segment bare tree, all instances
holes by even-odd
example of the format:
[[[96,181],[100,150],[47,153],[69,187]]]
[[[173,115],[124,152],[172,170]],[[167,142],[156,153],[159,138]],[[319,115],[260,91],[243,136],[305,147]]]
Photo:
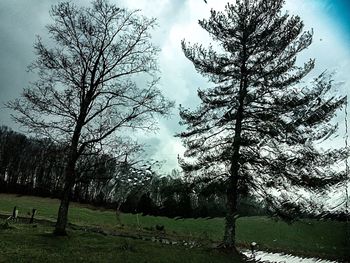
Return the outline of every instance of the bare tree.
[[[151,38],[150,31],[155,27],[155,19],[149,19],[140,15],[137,11],[130,11],[120,8],[103,0],[95,0],[90,7],[79,7],[69,2],[60,3],[52,7],[51,12],[53,23],[46,27],[53,42],[46,46],[39,36],[34,46],[37,58],[29,68],[38,74],[38,79],[25,89],[21,98],[8,103],[7,106],[19,113],[13,116],[15,120],[28,128],[31,132],[48,137],[67,145],[65,172],[65,182],[55,230],[56,235],[65,235],[70,197],[76,178],[75,169],[78,158],[83,154],[86,148],[90,148],[101,144],[113,136],[122,137],[122,132],[126,133],[136,129],[153,130],[156,126],[156,115],[164,116],[168,114],[173,103],[164,98],[157,86],[157,69],[156,56],[159,50],[150,42]],[[140,75],[148,84],[141,88],[133,78]]]

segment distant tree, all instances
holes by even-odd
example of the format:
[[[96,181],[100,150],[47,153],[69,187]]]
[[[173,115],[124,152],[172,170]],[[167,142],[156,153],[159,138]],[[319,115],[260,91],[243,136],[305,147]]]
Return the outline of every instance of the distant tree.
[[[161,210],[162,215],[169,217],[176,217],[178,214],[178,207],[179,209],[178,202],[175,200],[174,196],[167,196],[164,200]]]
[[[110,154],[99,153],[95,154],[89,154],[81,156],[76,166],[76,181],[74,189],[74,198],[77,202],[82,199],[88,202],[93,202],[97,205],[100,205],[106,202],[106,197],[102,190],[112,177],[115,171],[117,164],[117,156],[112,155]],[[83,193],[85,190],[85,199]]]
[[[53,43],[45,45],[39,37],[34,46],[37,58],[29,68],[38,73],[38,80],[29,88],[25,89],[21,98],[8,103],[8,107],[20,114],[14,115],[14,119],[26,127],[32,132],[52,139],[66,146],[66,159],[64,173],[64,187],[55,230],[55,234],[59,235],[66,234],[67,217],[70,198],[76,178],[76,164],[80,156],[88,149],[100,148],[105,145],[108,139],[109,147],[113,149],[112,140],[117,137],[121,137],[121,132],[128,133],[136,129],[149,130],[154,130],[156,126],[156,115],[166,116],[173,103],[165,99],[157,87],[157,69],[156,56],[159,50],[152,45],[150,31],[155,25],[155,20],[140,16],[137,11],[130,11],[120,8],[103,0],[94,0],[91,7],[78,7],[71,2],[63,2],[52,7],[51,12],[53,23],[47,27]],[[132,77],[141,76],[150,82],[141,88]]]
[[[137,207],[137,212],[141,213],[144,215],[153,215],[155,212],[156,207],[153,201],[150,197],[150,194],[148,193],[144,193],[140,198]]]
[[[179,200],[178,205],[179,207],[178,212],[180,216],[187,217],[192,217],[192,206],[191,193],[185,189],[185,191],[180,192],[179,195]]]
[[[137,203],[143,194],[149,192],[149,187],[155,174],[155,171],[160,165],[158,161],[143,161],[138,155],[140,150],[135,143],[133,150],[128,153],[131,155],[125,155],[124,160],[118,162],[114,173],[105,186],[104,185],[103,191],[105,194],[108,201],[115,204],[117,220],[119,220],[120,209],[123,207],[125,211],[134,212],[137,207]],[[132,204],[130,208],[130,204]]]
[[[294,216],[299,212],[311,207],[299,192],[304,190],[321,192],[345,179],[344,172],[331,168],[333,164],[349,155],[346,149],[322,151],[315,147],[315,143],[326,139],[336,131],[337,125],[329,122],[337,110],[346,102],[346,98],[328,94],[332,87],[332,79],[324,72],[309,85],[302,83],[303,78],[309,74],[314,67],[314,60],[310,60],[302,66],[296,66],[297,54],[308,48],[312,41],[312,32],[303,31],[303,23],[300,18],[282,12],[284,0],[237,0],[235,4],[227,4],[224,12],[211,11],[210,19],[199,20],[199,23],[219,45],[216,47],[211,45],[206,49],[200,44],[191,45],[183,41],[182,46],[185,55],[194,65],[197,71],[214,83],[214,87],[197,91],[202,104],[197,109],[192,111],[180,107],[180,115],[187,130],[178,135],[187,147],[185,154],[190,160],[179,160],[184,172],[194,172],[213,178],[226,178],[227,208],[224,245],[229,248],[235,248],[235,223],[238,216],[237,207],[241,197],[247,195],[257,195],[259,200],[264,200],[272,212],[281,216]]]

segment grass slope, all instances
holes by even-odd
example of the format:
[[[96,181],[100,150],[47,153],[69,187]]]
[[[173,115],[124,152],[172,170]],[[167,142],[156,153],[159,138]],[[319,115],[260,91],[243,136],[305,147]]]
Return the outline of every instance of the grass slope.
[[[264,217],[246,217],[238,219],[237,228],[237,239],[242,245],[246,245],[253,241],[257,242],[261,248],[268,249],[275,251],[284,251],[302,255],[318,256],[328,258],[346,258],[349,254],[346,244],[346,224],[341,222],[329,221],[304,220],[290,224]],[[224,222],[223,218],[205,219],[172,219],[164,217],[143,216],[130,214],[121,214],[120,218],[123,227],[117,225],[114,211],[92,209],[88,206],[72,203],[69,212],[69,219],[71,223],[83,226],[98,226],[105,229],[123,231],[127,232],[146,231],[158,224],[164,225],[168,236],[184,239],[194,239],[211,240],[218,243],[222,238],[223,234]],[[0,213],[5,214],[10,214],[15,204],[19,210],[19,214],[23,216],[33,208],[39,209],[36,218],[50,219],[55,222],[59,204],[58,200],[46,198],[0,194]]]

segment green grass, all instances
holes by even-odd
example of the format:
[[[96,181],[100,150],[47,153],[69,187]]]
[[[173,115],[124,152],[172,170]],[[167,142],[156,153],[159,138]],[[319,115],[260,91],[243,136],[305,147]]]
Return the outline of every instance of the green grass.
[[[170,234],[172,233],[189,237],[196,237],[196,238],[205,236],[213,240],[221,240],[223,233],[223,224],[224,222],[222,218],[217,218],[208,220],[204,219],[181,219],[177,220],[164,217],[144,216],[133,214],[122,214],[120,215],[121,223],[132,230],[138,227],[138,220],[141,228],[149,228],[153,227],[157,224],[161,224],[165,226],[166,231]],[[17,206],[20,216],[26,216],[28,212],[30,212],[32,208],[36,208],[38,211],[36,218],[47,219],[54,221],[56,220],[59,203],[58,199],[43,198],[28,196],[23,196],[0,194],[0,213],[7,214],[11,214],[13,207]],[[69,221],[72,223],[84,226],[100,226],[109,229],[116,229],[117,222],[115,212],[111,210],[97,210],[89,206],[83,205],[76,203],[71,203],[69,213]]]
[[[42,225],[38,225],[34,229],[31,225],[21,224],[16,224],[14,229],[0,229],[0,262],[53,262],[57,263],[62,262],[121,262],[126,263],[130,262],[144,263],[179,262],[183,263],[190,262],[213,262],[211,263],[242,262],[237,258],[233,258],[227,254],[213,250],[196,248],[192,249],[176,246],[164,245],[147,241],[116,237],[80,231],[70,231],[68,237],[54,237],[52,234],[52,228]]]
[[[268,249],[275,251],[281,251],[292,252],[296,254],[324,257],[329,258],[345,258],[349,253],[345,243],[346,239],[346,224],[341,222],[329,221],[304,220],[289,224],[264,217],[246,217],[238,219],[237,226],[237,238],[239,243],[246,245],[253,241],[257,242],[261,248]],[[139,229],[137,222],[137,215],[129,214],[121,214],[120,218],[123,225],[122,229],[117,224],[115,212],[110,210],[101,210],[92,209],[88,206],[72,203],[70,207],[69,216],[69,222],[84,226],[98,226],[110,230],[115,230],[128,232],[147,231],[143,229],[153,227],[157,224],[161,224],[165,226],[166,234],[173,237],[192,239],[207,239],[216,242],[222,240],[224,225],[224,220],[221,218],[207,219],[179,219],[177,220],[164,217],[142,216],[138,215],[139,225]],[[24,215],[32,208],[38,209],[38,213],[37,218],[49,219],[55,221],[58,209],[59,201],[54,199],[0,194],[0,213],[5,214],[10,214],[15,205],[18,207],[20,215]]]
[[[316,256],[328,258],[344,258],[350,256],[348,248],[346,244],[346,227],[350,228],[343,222],[330,221],[304,220],[298,221],[292,224],[288,224],[281,221],[275,221],[269,218],[261,217],[252,217],[248,218],[242,218],[238,223],[238,240],[245,242],[250,242],[254,241],[262,245],[266,248],[275,251],[287,251],[293,254]]]

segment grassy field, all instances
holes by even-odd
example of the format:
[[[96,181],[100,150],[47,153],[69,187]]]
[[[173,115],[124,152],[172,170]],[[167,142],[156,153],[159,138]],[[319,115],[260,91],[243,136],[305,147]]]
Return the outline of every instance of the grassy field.
[[[264,217],[247,217],[238,219],[237,236],[239,243],[246,245],[253,241],[257,242],[261,248],[276,251],[287,251],[295,254],[317,256],[327,258],[346,258],[348,252],[346,245],[346,224],[342,222],[305,220],[290,224]],[[165,225],[166,235],[172,238],[197,240],[210,240],[214,242],[219,242],[223,235],[224,222],[222,218],[206,219],[171,219],[163,217],[144,216],[129,214],[120,214],[120,222],[118,226],[114,211],[92,209],[88,206],[72,203],[69,214],[69,221],[74,224],[82,226],[94,226],[113,231],[152,233],[151,229],[157,224]],[[59,202],[54,199],[0,194],[0,214],[10,214],[14,206],[18,207],[20,216],[25,216],[33,208],[39,209],[36,218],[48,219],[55,222]],[[92,240],[91,246],[98,245],[99,242],[106,245],[105,249],[112,249],[107,246],[111,238],[118,244],[124,242],[122,238],[108,237],[91,233],[82,233],[76,230],[73,235],[64,241],[69,242],[76,239],[83,243]],[[27,239],[36,238],[39,243],[51,240],[50,244],[54,247],[60,243],[47,235],[38,234],[34,235],[27,234]],[[140,252],[146,246],[156,246],[153,242],[133,240],[140,248]],[[163,247],[159,253],[164,253],[171,255],[179,248]],[[52,231],[52,227],[44,230],[44,226],[40,226],[34,231],[48,232]],[[23,224],[24,231],[16,230],[19,236],[26,231],[30,232],[34,229],[27,229]],[[136,257],[143,254],[135,251],[131,253]],[[95,253],[105,253],[103,248]],[[115,249],[116,259],[120,256]],[[209,252],[201,251],[198,256]],[[34,243],[28,240],[28,244]],[[133,262],[142,262],[144,261],[129,261]],[[148,261],[144,262],[156,262],[158,261]],[[1,243],[1,248],[5,244]],[[126,249],[126,253],[131,252]],[[10,236],[12,234],[5,232]],[[217,262],[226,262],[222,260]]]
[[[129,239],[80,231],[70,231],[68,237],[54,237],[52,234],[52,228],[38,224],[34,229],[31,225],[20,224],[16,224],[13,229],[4,229],[0,230],[0,262],[52,262],[56,263],[63,262],[100,262],[147,263],[179,262],[183,263],[188,262],[210,262],[214,263],[241,262],[238,258],[233,258],[226,254],[213,250],[196,248],[192,249],[175,246],[164,245],[147,241]]]

